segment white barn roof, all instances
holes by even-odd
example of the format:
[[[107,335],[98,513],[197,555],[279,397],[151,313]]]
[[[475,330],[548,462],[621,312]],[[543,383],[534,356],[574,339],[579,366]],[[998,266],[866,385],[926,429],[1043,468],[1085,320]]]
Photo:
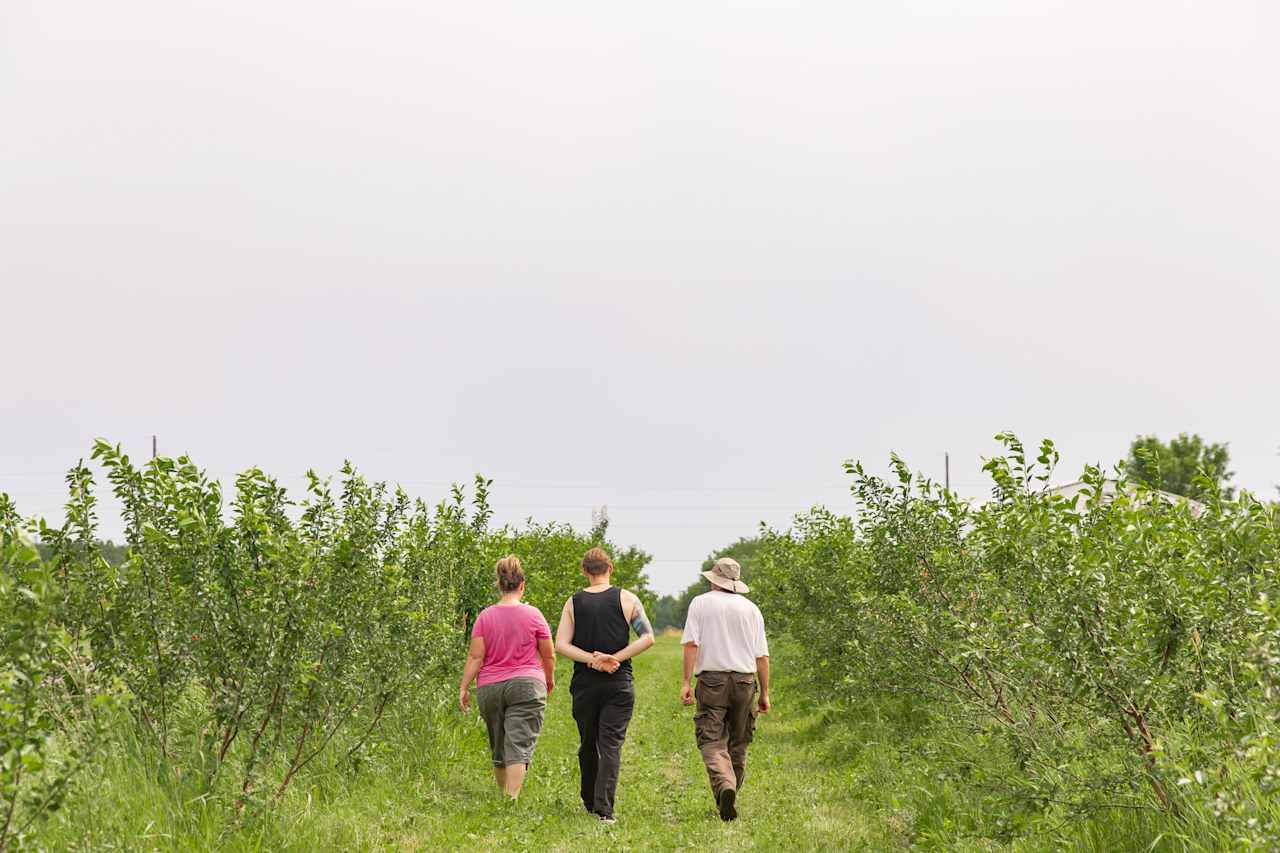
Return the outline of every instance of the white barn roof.
[[[1146,492],[1152,496],[1160,498],[1170,503],[1182,503],[1189,507],[1193,516],[1199,517],[1207,508],[1202,503],[1178,494],[1153,489]],[[1073,500],[1087,488],[1085,481],[1075,481],[1069,483],[1046,487],[1044,493],[1048,495],[1058,495],[1068,500]],[[1136,488],[1124,485],[1113,479],[1106,479],[1102,486],[1104,499],[1112,499],[1122,491],[1132,495],[1138,493]]]

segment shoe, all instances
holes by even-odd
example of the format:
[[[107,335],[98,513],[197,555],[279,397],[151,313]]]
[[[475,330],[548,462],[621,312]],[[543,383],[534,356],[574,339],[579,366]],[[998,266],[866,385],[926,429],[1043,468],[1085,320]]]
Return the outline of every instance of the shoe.
[[[725,788],[719,794],[717,800],[719,814],[722,820],[727,821],[731,821],[736,819],[738,815],[735,805],[736,801],[736,789],[732,788]]]
[[[617,823],[617,819],[611,815],[599,815],[599,820],[601,824],[608,825],[613,825]]]

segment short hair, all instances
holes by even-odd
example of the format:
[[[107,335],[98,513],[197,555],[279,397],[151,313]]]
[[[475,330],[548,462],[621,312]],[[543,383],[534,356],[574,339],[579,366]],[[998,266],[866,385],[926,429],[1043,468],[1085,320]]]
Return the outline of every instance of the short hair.
[[[525,577],[519,557],[512,555],[508,555],[498,560],[495,567],[496,581],[498,589],[503,593],[515,592],[525,581]]]
[[[593,547],[585,553],[581,565],[583,570],[590,576],[600,576],[605,574],[614,567],[609,554],[599,547]]]

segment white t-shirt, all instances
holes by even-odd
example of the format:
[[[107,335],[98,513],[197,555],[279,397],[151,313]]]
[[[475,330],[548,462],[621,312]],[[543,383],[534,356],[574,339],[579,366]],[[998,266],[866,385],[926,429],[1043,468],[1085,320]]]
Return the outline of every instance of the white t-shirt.
[[[695,674],[707,671],[727,671],[743,673],[756,673],[756,658],[769,656],[762,614],[757,606],[743,595],[713,590],[695,597],[690,604],[685,623],[682,642],[698,644],[698,652],[694,669]]]

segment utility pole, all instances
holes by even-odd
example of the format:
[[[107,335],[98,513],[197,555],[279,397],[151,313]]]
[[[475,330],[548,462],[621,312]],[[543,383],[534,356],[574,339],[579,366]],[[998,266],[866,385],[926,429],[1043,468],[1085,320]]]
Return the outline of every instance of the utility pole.
[[[949,452],[944,452],[944,478],[945,488],[949,493],[950,489],[950,475],[949,456]]]
[[[152,439],[152,459],[156,458],[157,454],[157,436],[153,434]]]
[[[602,538],[606,534],[609,523],[609,515],[607,505],[603,505],[599,507],[593,507],[592,512],[592,533],[598,535]]]

